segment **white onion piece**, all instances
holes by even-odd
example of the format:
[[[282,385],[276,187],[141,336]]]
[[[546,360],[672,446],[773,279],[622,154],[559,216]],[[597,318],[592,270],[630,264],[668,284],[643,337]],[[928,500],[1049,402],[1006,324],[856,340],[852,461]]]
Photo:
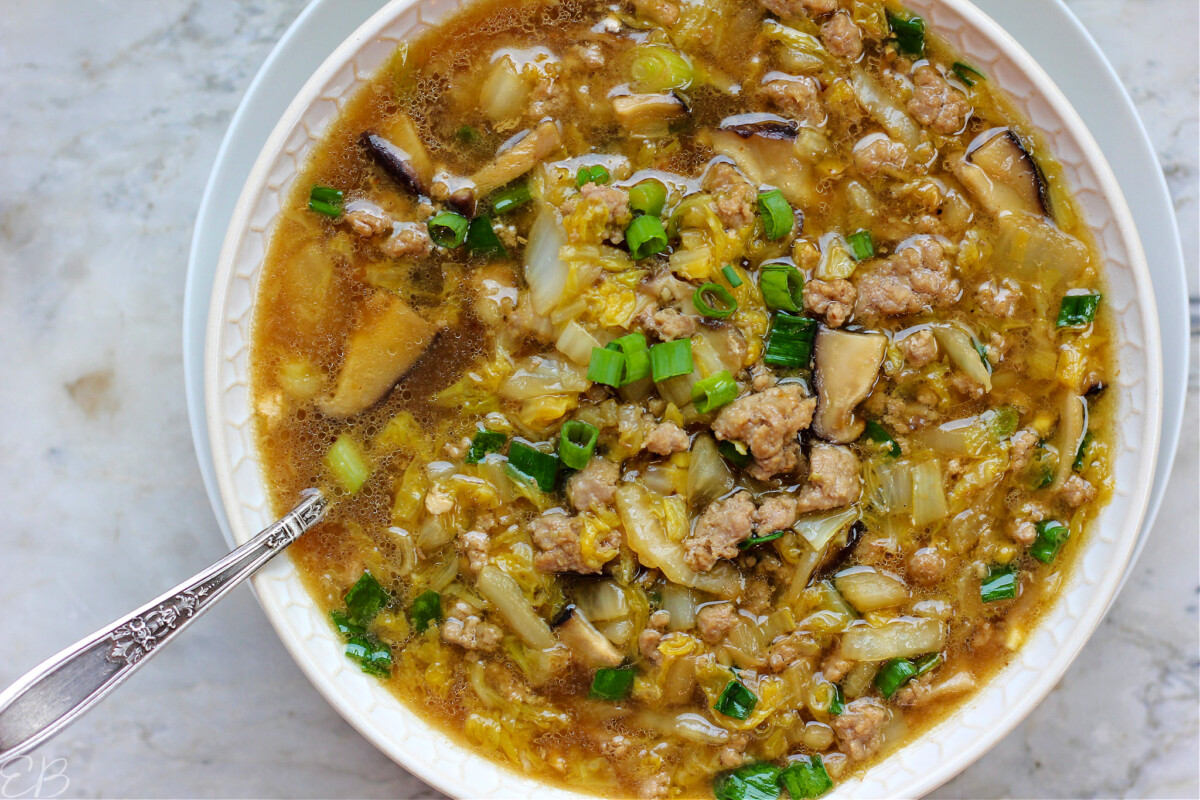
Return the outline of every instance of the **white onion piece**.
[[[912,516],[914,525],[921,526],[943,519],[949,512],[943,484],[940,462],[935,459],[929,459],[916,466],[913,471],[913,481]]]
[[[599,622],[624,618],[629,615],[630,609],[625,593],[614,581],[602,580],[594,582],[578,584],[574,592],[574,600],[579,609],[593,622]]]
[[[957,324],[939,323],[930,326],[934,336],[941,347],[945,350],[957,367],[963,371],[969,378],[984,387],[985,391],[990,392],[992,388],[991,375],[975,345],[973,337]]]
[[[687,495],[689,504],[696,508],[702,507],[732,490],[734,486],[734,478],[727,464],[718,451],[716,442],[711,435],[704,433],[697,436],[692,445],[687,477]]]
[[[497,610],[508,623],[510,628],[530,646],[540,650],[545,650],[555,646],[556,642],[548,625],[536,612],[525,596],[516,580],[493,565],[486,565],[481,569],[477,583],[477,587],[482,595],[495,606]]]
[[[859,101],[871,116],[895,139],[905,144],[911,149],[921,143],[921,130],[914,120],[890,97],[884,88],[863,67],[855,66],[852,70],[852,86]]]
[[[852,506],[834,511],[806,515],[800,518],[792,528],[805,539],[813,550],[819,553],[825,549],[833,538],[848,526],[857,520],[859,515],[857,508]]]
[[[909,594],[904,582],[895,577],[866,566],[849,568],[835,576],[834,583],[839,593],[860,613],[897,606],[908,600]]]
[[[593,349],[601,346],[600,342],[576,321],[572,320],[565,325],[556,342],[556,348],[574,362],[585,367],[589,365]]]
[[[932,619],[897,618],[877,627],[864,623],[855,623],[842,635],[841,652],[846,658],[856,661],[883,661],[894,658],[908,658],[942,650],[945,642],[945,629],[940,621]]]
[[[569,267],[560,259],[559,251],[566,243],[566,235],[553,210],[547,207],[542,209],[531,227],[526,246],[524,273],[535,311],[543,315],[548,314],[561,300],[569,275]]]
[[[673,631],[682,631],[690,629],[695,626],[697,599],[691,590],[685,587],[674,585],[665,585],[661,591],[661,608],[669,612],[671,616],[669,628]]]

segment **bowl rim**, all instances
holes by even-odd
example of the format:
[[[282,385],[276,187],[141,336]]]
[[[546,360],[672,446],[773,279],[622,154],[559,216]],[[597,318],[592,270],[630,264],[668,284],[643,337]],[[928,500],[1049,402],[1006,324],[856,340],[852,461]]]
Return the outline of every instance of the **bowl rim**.
[[[1061,679],[1106,614],[1121,585],[1121,578],[1135,548],[1137,535],[1147,511],[1161,436],[1163,393],[1161,338],[1150,273],[1139,235],[1123,193],[1105,156],[1072,104],[1042,68],[1006,30],[968,0],[918,0],[915,4],[944,6],[958,14],[988,40],[1030,80],[1081,149],[1081,159],[1092,169],[1128,252],[1128,268],[1136,287],[1135,301],[1142,318],[1143,345],[1149,352],[1145,362],[1147,391],[1155,407],[1143,410],[1137,475],[1129,496],[1129,513],[1113,524],[1127,524],[1135,533],[1124,535],[1084,611],[1080,614],[1041,677],[985,733],[974,738],[904,790],[918,797],[949,781],[1003,739],[1037,706]],[[219,346],[225,321],[225,291],[234,276],[234,260],[249,223],[249,213],[266,185],[271,167],[303,115],[320,97],[320,91],[362,47],[405,11],[435,5],[434,22],[474,0],[457,3],[440,0],[389,0],[328,55],[295,96],[262,147],[243,186],[223,241],[213,281],[205,338],[204,367],[205,416],[218,487],[235,538],[240,544],[253,534],[240,512],[226,443],[218,377]],[[469,797],[465,787],[382,733],[367,715],[347,702],[343,686],[320,670],[305,642],[286,629],[283,608],[265,600],[260,590],[263,572],[251,579],[252,590],[287,650],[314,686],[350,725],[398,764],[439,790],[456,797]],[[533,788],[570,797],[586,797],[576,792],[546,785],[447,737],[459,754],[482,758]],[[444,735],[397,699],[396,703],[436,734]],[[1001,672],[988,683],[1001,681]]]

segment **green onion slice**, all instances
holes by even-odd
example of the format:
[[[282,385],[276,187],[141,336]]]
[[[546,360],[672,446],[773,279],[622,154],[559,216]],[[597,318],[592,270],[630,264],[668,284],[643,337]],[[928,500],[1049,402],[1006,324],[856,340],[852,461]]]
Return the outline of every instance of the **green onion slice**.
[[[810,364],[817,327],[816,321],[810,318],[779,312],[773,315],[763,359],[765,363],[775,366],[787,368],[805,368]]]
[[[594,346],[589,363],[587,377],[590,381],[614,387],[620,386],[623,372],[625,368],[625,356],[618,350]]]
[[[758,700],[757,696],[738,680],[733,679],[726,686],[712,708],[725,716],[744,721],[748,718],[757,704]]]
[[[727,404],[737,398],[739,391],[738,387],[729,371],[724,370],[697,381],[692,388],[691,395],[696,411],[702,414],[710,412]]]
[[[639,260],[657,254],[667,247],[667,236],[660,219],[654,216],[645,215],[636,217],[630,225],[626,228],[625,235],[629,250],[634,259]]]
[[[666,46],[657,44],[638,45],[633,49],[634,55],[629,74],[635,87],[639,92],[658,93],[686,89],[691,86],[693,78],[693,67],[682,54]]]
[[[1034,558],[1046,564],[1052,563],[1063,545],[1069,537],[1069,530],[1067,526],[1060,522],[1053,520],[1044,520],[1036,523],[1037,537],[1029,548],[1029,554]]]
[[[504,433],[487,430],[479,430],[474,435],[468,452],[464,460],[468,464],[477,464],[489,453],[501,450],[508,439]]]
[[[465,241],[470,223],[465,216],[452,212],[442,212],[429,219],[427,226],[430,237],[435,244],[448,249],[457,247]]]
[[[510,447],[508,456],[510,467],[531,482],[536,484],[543,492],[553,492],[558,471],[559,459],[553,454],[544,453],[528,444],[520,441],[514,441]]]
[[[1097,292],[1067,294],[1063,296],[1057,321],[1057,327],[1082,327],[1092,323],[1103,295]]]
[[[491,203],[493,211],[497,214],[505,214],[522,206],[531,200],[532,196],[527,182],[522,182],[510,185],[495,192],[492,197]]]
[[[665,206],[667,194],[664,184],[655,179],[647,179],[640,182],[629,189],[629,206],[633,213],[656,217],[660,216]]]
[[[954,62],[952,69],[956,76],[968,87],[974,87],[977,80],[986,80],[986,76],[978,70],[965,62]]]
[[[611,176],[608,170],[602,165],[597,164],[580,167],[576,175],[576,186],[580,188],[589,183],[600,185],[606,184],[611,180]]]
[[[906,683],[917,676],[917,668],[910,660],[901,658],[895,658],[886,662],[876,675],[874,682],[882,695],[890,700],[900,688]]]
[[[834,784],[824,767],[820,754],[814,754],[810,756],[801,756],[792,762],[779,774],[779,783],[786,789],[793,800],[807,800],[821,797],[833,788]]]
[[[369,571],[363,574],[347,593],[344,598],[348,613],[351,620],[363,626],[369,625],[378,613],[389,601],[389,597],[386,591]]]
[[[981,584],[981,600],[986,603],[1012,599],[1016,597],[1018,585],[1018,578],[1016,567],[1012,564],[1004,566],[995,566],[991,567],[987,576]]]
[[[418,633],[423,633],[432,624],[438,622],[442,619],[441,602],[441,596],[437,591],[428,590],[415,597],[408,613],[414,629]]]
[[[613,668],[600,668],[595,673],[589,694],[592,699],[600,699],[614,701],[625,699],[630,693],[635,676],[635,669],[631,665]]]
[[[917,670],[916,677],[922,676],[931,671],[942,663],[942,657],[940,653],[931,653],[918,658],[913,661],[914,666]]]
[[[743,284],[743,280],[732,265],[725,265],[722,269],[722,273],[732,288],[738,288]]]
[[[875,420],[868,420],[864,429],[863,437],[869,442],[878,446],[887,458],[892,459],[898,458],[902,453],[900,445],[885,427]]]
[[[709,282],[704,284],[695,290],[693,297],[693,303],[700,314],[707,317],[719,319],[725,319],[732,315],[738,309],[738,303],[731,292],[718,284]],[[714,302],[710,302],[710,297]]]
[[[634,332],[618,338],[607,345],[606,349],[619,351],[625,357],[618,386],[624,386],[650,376],[651,372],[650,358],[647,344],[644,334],[640,332]]]
[[[654,382],[658,383],[672,377],[688,374],[693,371],[693,360],[691,348],[691,343],[689,339],[680,339],[656,344],[649,349],[651,369],[651,375]]]
[[[491,218],[484,216],[479,216],[470,221],[466,238],[466,243],[469,250],[472,254],[506,256],[507,252],[494,230]]]
[[[736,466],[743,467],[749,464],[753,457],[748,451],[738,450],[738,443],[731,441],[723,440],[718,442],[717,447],[719,453]]]
[[[900,53],[911,56],[923,56],[925,45],[925,21],[920,17],[915,15],[904,17],[888,11],[886,15]]]
[[[1016,431],[1019,424],[1019,411],[1012,406],[1006,405],[995,409],[990,425],[993,436],[997,439],[1003,439],[1012,436]]]
[[[365,634],[365,627],[351,619],[348,613],[340,610],[335,610],[330,612],[330,618],[337,632],[344,638]]]
[[[781,793],[780,783],[781,775],[780,769],[774,765],[766,762],[756,762],[721,774],[714,779],[712,787],[715,800],[778,800]]]
[[[342,191],[331,187],[315,185],[311,189],[308,208],[316,213],[335,218],[341,216],[344,206],[344,195]]]
[[[1087,452],[1093,440],[1093,435],[1091,430],[1087,430],[1077,450],[1072,465],[1072,470],[1076,472],[1081,472],[1085,465]]]
[[[583,469],[590,461],[597,443],[599,431],[594,425],[578,420],[569,420],[561,428],[558,449],[559,460],[570,469]]]
[[[791,232],[794,224],[794,212],[780,190],[774,189],[769,191],[760,193],[757,198],[759,210],[767,239],[772,241],[782,238]]]
[[[748,550],[756,546],[776,540],[782,537],[788,531],[786,529],[760,536],[753,536],[741,542],[737,545],[740,550]]]
[[[357,662],[364,673],[377,677],[385,677],[391,674],[392,666],[392,653],[388,646],[370,637],[360,635],[351,637],[347,643],[345,650],[346,656]]]
[[[849,248],[851,256],[858,262],[871,258],[875,255],[874,243],[870,232],[866,230],[860,230],[846,237],[846,242]]]
[[[828,709],[829,713],[834,716],[839,716],[843,713],[845,704],[844,700],[844,696],[840,686],[836,684],[832,684],[832,697]]]
[[[804,279],[800,271],[790,264],[774,263],[762,266],[758,285],[769,310],[780,310],[798,313],[803,310],[803,301]]]

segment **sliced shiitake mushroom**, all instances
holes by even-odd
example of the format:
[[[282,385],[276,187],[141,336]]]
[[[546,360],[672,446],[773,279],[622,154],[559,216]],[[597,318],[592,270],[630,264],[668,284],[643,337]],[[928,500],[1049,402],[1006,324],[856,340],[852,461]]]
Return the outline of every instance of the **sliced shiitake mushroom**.
[[[998,128],[985,132],[974,140],[956,171],[959,178],[993,213],[1020,211],[1038,216],[1053,217],[1047,184],[1042,171],[1016,134],[1010,128]]]
[[[553,627],[559,638],[572,652],[582,665],[590,669],[618,666],[623,660],[623,656],[604,635],[600,633],[576,606],[568,605],[553,623]]]
[[[845,444],[857,440],[865,427],[865,422],[854,415],[855,407],[867,397],[875,383],[889,342],[882,333],[859,333],[822,327],[816,336],[814,378],[817,391],[817,406],[812,425],[813,431],[822,438],[833,443]]]
[[[414,195],[425,195],[429,194],[433,171],[432,160],[423,145],[413,122],[406,116],[402,115],[388,124],[388,137],[371,130],[364,131],[360,137],[360,143],[375,162],[402,187]]]
[[[614,97],[612,101],[613,111],[618,123],[633,136],[647,138],[656,138],[669,134],[671,124],[685,118],[689,112],[687,106],[679,96],[673,93],[654,94],[631,94]]]

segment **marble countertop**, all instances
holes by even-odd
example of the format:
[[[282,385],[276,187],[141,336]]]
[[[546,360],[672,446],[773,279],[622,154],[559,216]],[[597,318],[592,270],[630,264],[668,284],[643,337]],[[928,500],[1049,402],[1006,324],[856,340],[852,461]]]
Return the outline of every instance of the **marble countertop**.
[[[5,0],[0,28],[0,474],[8,493],[0,542],[0,687],[43,658],[217,558],[224,548],[205,495],[189,438],[180,355],[181,306],[191,230],[204,185],[225,127],[255,71],[305,0]],[[248,590],[241,589],[112,698],[35,756],[40,786],[10,770],[0,776],[0,797],[438,797],[360,738],[310,686],[277,640]],[[1200,797],[1198,563],[1198,412],[1200,393],[1192,389],[1172,482],[1152,538],[1119,600],[1081,656],[1049,698],[1011,735],[935,797]],[[1142,112],[1166,171],[1183,234],[1192,293],[1197,294],[1197,5],[1195,0],[1068,0],[1117,68]]]

